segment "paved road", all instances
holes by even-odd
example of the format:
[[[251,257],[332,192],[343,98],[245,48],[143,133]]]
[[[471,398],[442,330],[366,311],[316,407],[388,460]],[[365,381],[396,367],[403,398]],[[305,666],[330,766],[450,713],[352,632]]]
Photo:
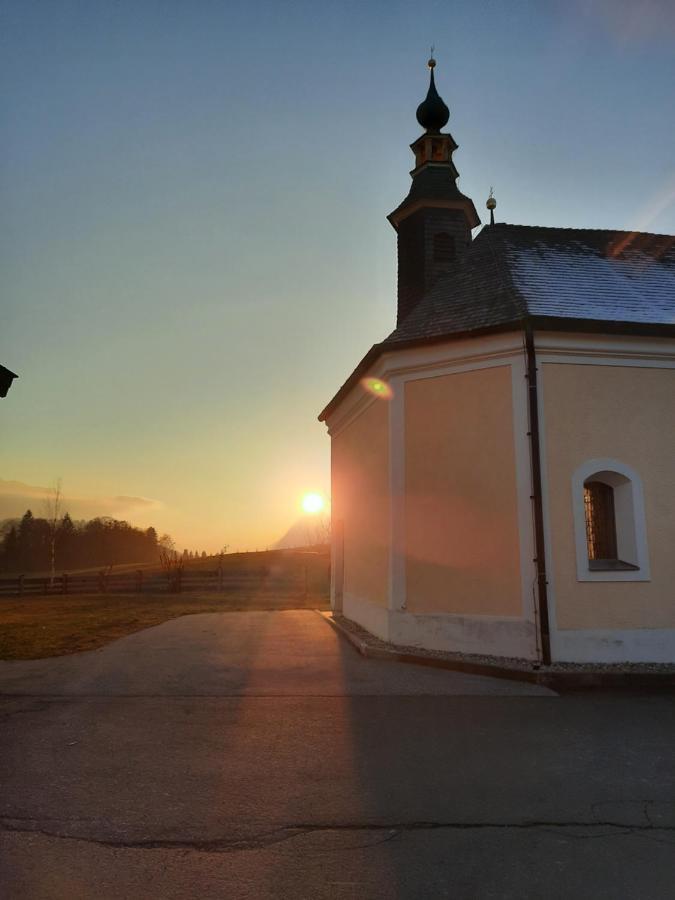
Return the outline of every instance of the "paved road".
[[[671,898],[675,893],[675,709],[672,697],[585,695],[559,697],[544,688],[362,658],[314,612],[208,614],[182,618],[126,638],[100,650],[52,660],[0,663],[0,897],[12,899],[209,898],[299,898],[468,898]]]

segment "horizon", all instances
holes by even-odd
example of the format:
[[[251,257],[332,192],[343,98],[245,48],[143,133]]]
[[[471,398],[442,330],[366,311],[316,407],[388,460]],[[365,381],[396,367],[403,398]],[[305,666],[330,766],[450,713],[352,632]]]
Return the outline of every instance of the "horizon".
[[[369,348],[393,330],[396,304],[396,236],[385,218],[407,194],[412,158],[408,145],[421,133],[414,114],[427,89],[429,44],[435,43],[437,89],[448,105],[462,187],[485,221],[485,202],[492,185],[497,199],[496,221],[530,225],[675,233],[674,121],[666,115],[675,74],[675,11],[666,4],[595,3],[511,3],[508,9],[462,3],[420,15],[403,3],[327,6],[228,3],[160,9],[150,4],[4,4],[3,100],[7,135],[3,172],[5,242],[2,251],[6,308],[0,362],[20,375],[2,404],[4,426],[0,488],[0,513],[24,497],[39,499],[61,477],[65,504],[171,534],[177,547],[217,552],[224,543],[242,550],[272,546],[302,515],[302,498],[314,492],[330,499],[329,439],[318,415]]]
[[[133,497],[90,498],[61,496],[59,520],[64,521],[67,516],[75,526],[81,526],[95,520],[125,523],[144,531],[154,527],[158,537],[170,537],[176,553],[193,552],[199,555],[204,551],[210,556],[226,553],[230,554],[267,551],[326,544],[329,527],[329,510],[322,501],[318,506],[304,503],[295,520],[274,541],[259,547],[243,548],[227,543],[209,551],[197,546],[180,547],[171,534],[164,534],[152,524],[140,524],[130,521],[137,516],[125,514],[132,508],[146,504],[154,510],[156,505],[147,498]],[[28,512],[36,519],[51,519],[50,503],[53,506],[54,488],[37,487],[0,479],[0,537],[4,536],[10,527],[18,525]],[[304,499],[315,499],[317,495],[307,494]],[[152,512],[148,512],[147,519],[152,518]]]

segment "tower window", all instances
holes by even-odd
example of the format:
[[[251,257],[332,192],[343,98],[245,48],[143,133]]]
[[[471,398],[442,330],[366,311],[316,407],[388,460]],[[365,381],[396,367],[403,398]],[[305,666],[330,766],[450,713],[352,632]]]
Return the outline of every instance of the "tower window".
[[[455,242],[453,237],[446,233],[439,233],[434,236],[433,249],[433,254],[434,264],[441,267],[447,266],[455,260]]]

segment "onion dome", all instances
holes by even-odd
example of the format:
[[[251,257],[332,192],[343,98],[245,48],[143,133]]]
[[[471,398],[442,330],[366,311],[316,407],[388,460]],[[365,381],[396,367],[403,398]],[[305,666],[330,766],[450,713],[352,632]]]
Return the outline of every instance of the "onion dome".
[[[430,83],[426,99],[417,107],[416,116],[418,123],[429,132],[439,132],[445,126],[449,119],[449,109],[437,92],[434,79],[434,68],[436,63],[432,56],[427,63],[430,70]]]

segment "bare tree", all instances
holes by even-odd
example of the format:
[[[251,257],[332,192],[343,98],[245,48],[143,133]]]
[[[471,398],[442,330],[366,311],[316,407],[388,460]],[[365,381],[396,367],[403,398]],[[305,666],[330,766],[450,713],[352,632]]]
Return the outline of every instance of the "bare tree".
[[[166,559],[173,559],[177,554],[175,548],[175,543],[169,534],[165,533],[160,536],[157,542],[161,559],[162,557]]]
[[[331,539],[331,520],[329,515],[317,514],[307,521],[305,525],[305,539],[308,546],[315,546],[329,544]]]
[[[56,565],[56,538],[60,520],[62,501],[63,503],[62,488],[62,483],[59,477],[53,486],[49,491],[44,501],[45,517],[47,521],[49,528],[50,570],[50,587],[54,584]]]
[[[168,585],[170,591],[180,591],[180,587],[184,566],[184,557],[181,557],[175,548],[175,544],[172,538],[168,534],[164,534],[158,539],[159,555],[159,559],[162,570],[166,573]]]

